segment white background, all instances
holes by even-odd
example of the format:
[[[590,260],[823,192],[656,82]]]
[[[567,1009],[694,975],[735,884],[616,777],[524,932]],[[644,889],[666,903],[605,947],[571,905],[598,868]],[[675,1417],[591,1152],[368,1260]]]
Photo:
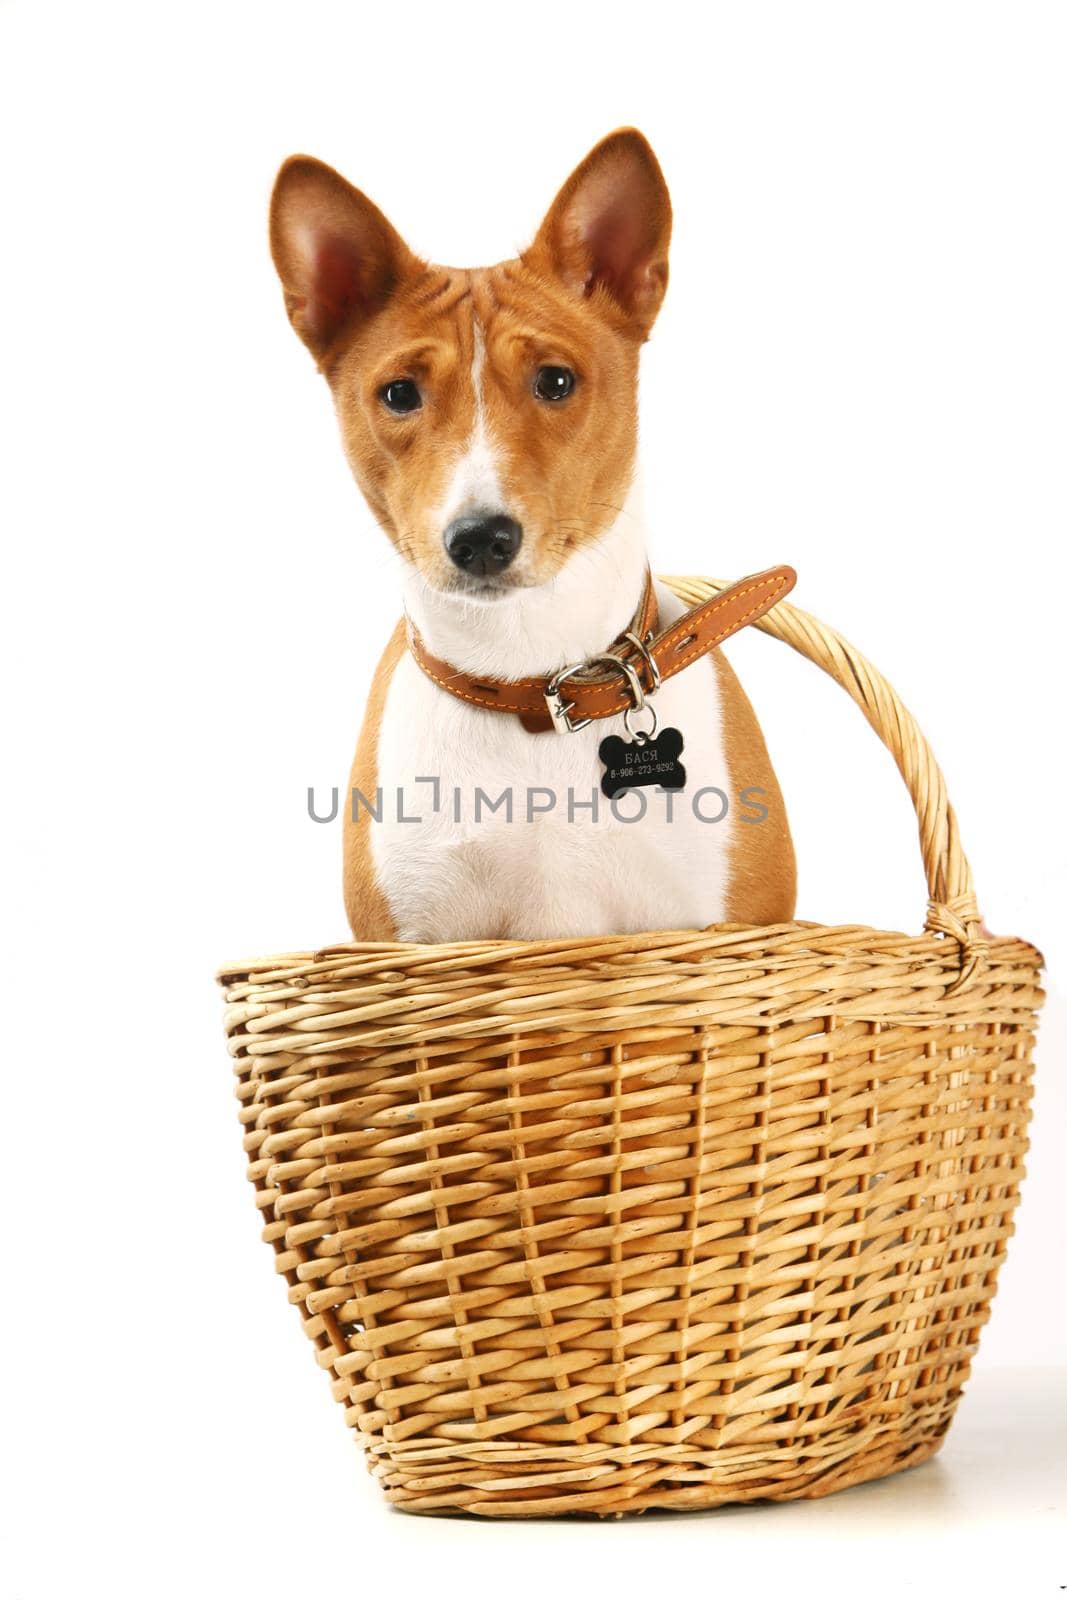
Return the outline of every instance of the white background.
[[[667,1593],[993,1593],[1009,1566],[1021,1593],[1057,1593],[1052,1531],[1063,1512],[1063,1362],[1064,973],[1063,604],[1067,398],[1065,11],[1032,3],[580,6],[261,4],[0,5],[0,104],[5,708],[4,1289],[4,1433],[11,1473],[2,1590],[20,1600],[66,1595],[591,1593],[594,1584]],[[643,471],[658,568],[732,576],[787,559],[800,571],[796,601],[837,624],[886,672],[924,723],[947,773],[988,923],[1037,942],[1051,967],[1029,1178],[998,1300],[954,1435],[929,1468],[816,1505],[536,1530],[417,1520],[387,1512],[360,1463],[262,1244],[246,1182],[212,971],[226,958],[312,947],[343,937],[338,832],[306,819],[305,788],[344,782],[372,662],[397,612],[396,572],[342,461],[327,391],[287,326],[265,243],[266,200],[277,163],[300,148],[330,160],[377,200],[419,251],[450,264],[496,261],[526,243],[559,184],[597,138],[632,121],[654,142],[676,209],[671,291],[643,366]],[[780,646],[755,635],[730,646],[774,749],[799,845],[802,917],[919,929],[925,899],[912,816],[891,762],[841,692]]]

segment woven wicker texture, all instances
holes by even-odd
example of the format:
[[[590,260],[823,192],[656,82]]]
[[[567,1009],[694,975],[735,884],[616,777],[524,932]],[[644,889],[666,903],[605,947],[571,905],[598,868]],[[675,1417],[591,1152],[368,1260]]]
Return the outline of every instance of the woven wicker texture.
[[[954,816],[927,743],[885,680],[833,631],[784,602],[758,625],[820,664],[848,690],[894,755],[915,804],[931,903],[922,935],[800,923],[579,940],[430,946],[356,944],[228,967],[222,974],[249,1168],[278,1268],[385,1494],[404,1510],[509,1516],[711,1506],[726,1501],[818,1495],[922,1461],[936,1450],[950,1424],[993,1294],[1023,1173],[1041,956],[1022,940],[983,938]],[[669,580],[689,604],[722,586],[699,580]]]

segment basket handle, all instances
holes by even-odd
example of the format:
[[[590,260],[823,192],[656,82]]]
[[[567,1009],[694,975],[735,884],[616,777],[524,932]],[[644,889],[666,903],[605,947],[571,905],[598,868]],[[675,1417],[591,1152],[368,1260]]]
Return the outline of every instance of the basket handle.
[[[960,970],[951,987],[954,992],[969,984],[981,965],[989,943],[982,930],[969,862],[962,848],[954,809],[948,799],[944,778],[928,742],[912,716],[883,675],[835,630],[790,602],[780,601],[754,625],[816,664],[848,692],[893,757],[904,780],[916,812],[929,898],[925,930],[953,937],[960,944]],[[687,605],[699,604],[729,586],[725,580],[665,576],[662,581]]]

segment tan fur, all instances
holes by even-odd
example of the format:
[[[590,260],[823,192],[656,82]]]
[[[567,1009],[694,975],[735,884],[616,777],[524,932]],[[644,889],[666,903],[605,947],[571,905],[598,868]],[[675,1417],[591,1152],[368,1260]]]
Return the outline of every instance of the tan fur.
[[[735,806],[739,791],[758,787],[765,791],[758,801],[769,810],[763,822],[745,822],[745,810],[752,814],[756,808],[739,805],[733,832],[728,910],[728,920],[768,925],[793,919],[796,899],[796,872],[795,857],[784,802],[755,713],[733,670],[720,649],[712,653],[722,707],[723,736],[729,773],[728,791]]]
[[[344,815],[344,857],[343,878],[346,913],[355,939],[371,941],[394,941],[396,929],[375,874],[371,852],[371,830],[373,823],[366,810],[360,806],[357,822],[352,819],[351,792],[356,788],[373,804],[378,783],[378,737],[388,689],[397,663],[406,648],[404,624],[401,620],[397,625],[376,669],[352,766]]]
[[[597,539],[616,516],[633,463],[636,442],[637,344],[621,340],[551,283],[537,279],[516,261],[470,272],[429,266],[348,349],[329,374],[346,454],[373,511],[398,548],[437,588],[453,586],[457,576],[442,544],[439,508],[451,470],[473,428],[475,396],[470,381],[476,316],[486,339],[485,415],[496,449],[503,495],[524,528],[523,582],[549,582],[576,544]],[[558,406],[538,404],[527,398],[538,367],[557,363],[579,374],[574,395]],[[380,404],[379,390],[398,377],[413,377],[427,398],[421,412],[394,417]]]

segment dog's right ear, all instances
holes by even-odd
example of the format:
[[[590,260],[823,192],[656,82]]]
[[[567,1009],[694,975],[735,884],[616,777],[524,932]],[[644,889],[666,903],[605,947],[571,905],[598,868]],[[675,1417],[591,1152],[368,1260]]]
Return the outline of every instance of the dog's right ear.
[[[273,260],[283,286],[287,313],[295,330],[321,366],[325,367],[345,336],[382,308],[402,278],[422,265],[377,207],[329,166],[307,155],[293,155],[282,165],[275,182],[270,206],[270,243]]]

